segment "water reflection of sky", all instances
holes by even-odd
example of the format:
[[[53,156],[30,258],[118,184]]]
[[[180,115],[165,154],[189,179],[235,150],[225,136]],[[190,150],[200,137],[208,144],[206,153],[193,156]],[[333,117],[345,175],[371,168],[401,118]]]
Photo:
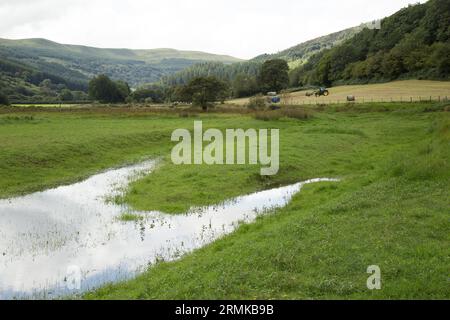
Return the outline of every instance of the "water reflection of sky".
[[[7,200],[0,200],[0,298],[5,299],[25,297],[40,298],[50,298],[73,293],[80,293],[107,283],[132,277],[159,259],[175,259],[185,253],[202,246],[234,230],[240,222],[251,222],[259,215],[270,209],[286,205],[294,194],[298,192],[304,183],[260,192],[237,198],[219,205],[193,209],[188,213],[180,215],[168,215],[158,212],[138,212],[145,219],[133,222],[124,222],[117,219],[123,212],[131,212],[128,208],[105,201],[106,197],[117,194],[140,174],[150,172],[154,166],[154,161],[148,161],[137,165],[108,171],[94,176],[82,182]],[[67,285],[67,271],[69,266],[77,266],[82,271],[81,290],[68,290]],[[305,183],[317,182],[323,179],[315,179]]]

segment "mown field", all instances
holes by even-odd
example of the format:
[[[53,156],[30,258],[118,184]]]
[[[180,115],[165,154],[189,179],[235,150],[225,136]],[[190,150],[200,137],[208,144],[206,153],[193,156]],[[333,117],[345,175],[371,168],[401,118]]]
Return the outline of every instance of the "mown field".
[[[162,157],[162,163],[155,172],[132,184],[124,198],[116,200],[126,202],[139,209],[160,210],[174,214],[181,213],[190,207],[216,203],[234,196],[317,177],[341,178],[340,182],[309,185],[285,208],[277,210],[249,225],[242,225],[236,232],[174,262],[161,262],[134,280],[106,286],[83,297],[90,299],[166,299],[279,298],[283,299],[370,298],[450,298],[448,279],[450,228],[449,192],[450,188],[450,119],[447,105],[434,103],[388,104],[312,107],[307,111],[313,115],[307,119],[282,118],[265,121],[255,119],[251,114],[229,113],[167,113],[136,110],[99,109],[54,111],[33,109],[4,109],[0,111],[0,197],[8,197],[78,180],[101,170],[151,157]],[[260,177],[258,166],[174,166],[168,156],[173,145],[170,141],[171,131],[177,128],[192,129],[194,120],[203,120],[204,128],[280,128],[280,173],[273,177]],[[366,288],[367,266],[380,265],[382,276],[382,290],[371,291]]]
[[[385,83],[364,85],[350,85],[333,87],[329,89],[330,95],[326,97],[307,97],[305,93],[313,91],[310,90],[299,91],[283,96],[284,102],[288,104],[305,104],[328,103],[344,103],[349,95],[355,96],[357,102],[390,102],[391,100],[400,102],[421,101],[432,99],[436,101],[440,99],[450,98],[450,82],[442,81],[416,80],[404,80]],[[235,99],[228,102],[240,105],[248,104],[248,97],[241,99]]]

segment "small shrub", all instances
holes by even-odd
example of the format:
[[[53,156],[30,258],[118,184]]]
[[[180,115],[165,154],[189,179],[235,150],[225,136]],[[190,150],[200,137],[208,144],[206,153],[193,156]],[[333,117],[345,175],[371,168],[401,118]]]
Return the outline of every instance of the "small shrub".
[[[137,215],[138,214],[128,213],[124,213],[120,215],[118,219],[121,221],[126,222],[139,221],[144,219],[143,216]]]
[[[250,109],[253,110],[261,110],[265,108],[266,106],[266,98],[261,94],[260,94],[253,97],[252,96],[246,106]]]

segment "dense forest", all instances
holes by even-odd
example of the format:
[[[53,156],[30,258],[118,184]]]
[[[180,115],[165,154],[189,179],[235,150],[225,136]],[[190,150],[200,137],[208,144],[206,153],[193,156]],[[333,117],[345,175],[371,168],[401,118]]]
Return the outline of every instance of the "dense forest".
[[[246,62],[230,64],[225,64],[218,62],[207,62],[203,63],[199,63],[187,68],[172,75],[161,78],[161,83],[168,86],[185,84],[195,77],[204,76],[214,76],[219,79],[225,81],[231,81],[240,74],[244,74],[248,76],[257,76],[261,65],[261,62]]]
[[[433,79],[448,80],[450,75],[450,0],[430,0],[428,3],[412,5],[401,10],[395,14],[382,20],[380,29],[365,29],[340,45],[316,54],[305,64],[292,70],[290,74],[291,86],[300,86],[309,84],[330,86],[334,84],[378,82],[404,78]]]
[[[210,77],[212,76],[227,83],[232,89],[232,96],[247,96],[259,92],[259,89],[256,84],[256,80],[259,74],[262,64],[259,62],[244,62],[231,64],[227,65],[219,62],[206,62],[204,63],[196,64],[172,75],[161,78],[161,85],[165,87],[170,87],[184,85],[195,78],[202,77]]]

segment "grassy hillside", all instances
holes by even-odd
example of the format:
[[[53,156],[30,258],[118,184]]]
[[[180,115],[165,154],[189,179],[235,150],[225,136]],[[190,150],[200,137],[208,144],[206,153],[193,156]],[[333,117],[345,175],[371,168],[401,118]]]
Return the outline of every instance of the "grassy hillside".
[[[401,78],[436,79],[448,80],[450,76],[450,2],[446,0],[431,0],[426,3],[411,5],[386,18],[381,21],[381,29],[370,29],[366,28],[347,41],[333,48],[316,54],[304,65],[291,72],[291,82],[298,86],[309,84],[330,86],[342,83],[382,82]]]
[[[226,63],[239,62],[239,59],[228,56],[192,51],[180,51],[172,49],[135,50],[125,49],[104,49],[84,46],[60,44],[44,39],[34,39],[14,40],[0,39],[0,61],[7,59],[22,63],[41,72],[45,72],[72,81],[80,81],[86,83],[87,79],[98,74],[106,74],[115,79],[126,81],[133,86],[149,82],[157,81],[160,77],[183,69],[196,63],[206,61],[216,61]]]
[[[265,54],[255,57],[250,61],[263,62],[270,59],[282,59],[287,61],[292,69],[308,61],[311,56],[323,50],[331,48],[351,38],[363,29],[363,26],[358,26],[327,35],[314,39],[310,40],[274,54]]]

